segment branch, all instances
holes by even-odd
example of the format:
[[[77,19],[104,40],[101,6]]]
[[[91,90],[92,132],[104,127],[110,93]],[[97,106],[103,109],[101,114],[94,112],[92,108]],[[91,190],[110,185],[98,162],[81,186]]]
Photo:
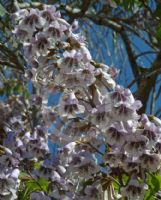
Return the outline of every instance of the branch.
[[[152,66],[149,70],[149,76],[144,76],[146,77],[142,79],[139,86],[137,93],[135,95],[136,98],[140,100],[141,100],[142,104],[143,102],[143,106],[140,110],[140,113],[145,112],[149,96],[150,96],[150,93],[152,89],[155,84],[157,78],[159,74],[160,72],[161,74],[161,68],[160,70],[161,62],[161,52],[160,52],[157,57]]]
[[[94,22],[95,23],[99,25],[107,26],[114,30],[115,31],[119,34],[120,34],[125,45],[125,46],[128,56],[132,69],[133,73],[135,78],[139,77],[139,72],[134,53],[130,44],[131,41],[129,39],[125,31],[123,26],[117,23],[110,20],[104,19],[106,18],[101,18],[97,17],[97,18],[90,15],[88,15],[88,18]],[[138,86],[139,84],[139,80],[137,80]]]
[[[145,51],[147,52],[143,52],[135,56],[135,60],[136,59],[147,54],[156,54],[160,52],[154,51]]]
[[[146,8],[148,12],[149,11],[152,17],[153,16],[155,19],[155,16],[152,11],[150,7],[145,3],[145,0],[141,0],[141,2],[145,8],[145,10]]]
[[[0,64],[5,65],[7,65],[9,67],[15,68],[15,64],[7,61],[1,60],[0,59]]]
[[[126,50],[129,60],[132,70],[133,73],[137,83],[139,85],[140,81],[141,80],[137,78],[141,75],[140,74],[138,68],[138,66],[135,58],[134,53],[132,49],[130,44],[131,42],[128,37],[126,33],[123,31],[121,31],[120,34],[122,37],[122,39],[125,45]]]
[[[7,66],[15,69],[19,71],[24,72],[24,68],[19,61],[17,57],[18,57],[14,52],[9,49],[4,45],[1,43],[0,44],[0,51],[4,54],[7,59],[4,61],[5,60],[0,60],[0,64],[7,65]]]
[[[156,90],[155,86],[154,84],[152,91],[151,103],[150,108],[150,114],[153,115],[154,114],[155,104]]]
[[[132,81],[132,82],[126,87],[131,88],[134,83],[136,83],[137,80],[142,80],[146,78],[151,78],[149,77],[159,74],[157,75],[161,74],[161,68],[159,68],[153,71],[147,69],[147,72],[143,74],[140,74],[140,76]],[[159,94],[159,92],[156,97],[156,100],[159,96],[158,97]]]
[[[156,101],[159,97],[161,93],[161,84],[156,95],[155,99]]]

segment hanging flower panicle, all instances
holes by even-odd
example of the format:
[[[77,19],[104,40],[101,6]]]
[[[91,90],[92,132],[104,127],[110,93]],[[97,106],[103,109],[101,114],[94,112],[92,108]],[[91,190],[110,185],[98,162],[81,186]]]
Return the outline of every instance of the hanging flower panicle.
[[[6,104],[0,105],[0,110],[3,115],[1,119],[5,133],[0,144],[0,178],[1,182],[0,187],[0,198],[5,199],[16,199],[20,181],[19,176],[20,170],[24,171],[37,181],[40,177],[46,179],[49,183],[48,191],[33,191],[30,195],[30,199],[43,199],[47,200],[54,199],[59,200],[98,199],[103,200],[103,194],[105,190],[111,199],[115,199],[115,194],[112,187],[111,180],[107,182],[107,176],[117,177],[118,173],[127,175],[128,181],[124,184],[120,183],[120,195],[129,199],[143,199],[146,190],[147,172],[155,173],[159,171],[161,167],[161,140],[160,136],[161,130],[161,122],[156,118],[152,119],[144,114],[141,117],[137,112],[141,106],[141,102],[135,99],[130,90],[116,84],[115,79],[119,71],[104,64],[99,64],[94,62],[86,44],[84,37],[80,34],[76,32],[78,25],[76,20],[70,25],[66,20],[62,18],[60,12],[56,10],[56,6],[45,5],[41,10],[35,9],[25,9],[17,11],[14,16],[16,23],[14,33],[23,46],[24,57],[27,63],[27,68],[25,77],[31,81],[39,93],[26,100],[21,97],[14,97],[7,100]],[[48,95],[56,92],[63,92],[57,106],[48,106]],[[57,155],[55,156],[49,151],[48,144],[48,138],[59,144]],[[54,122],[54,127],[51,134],[50,127]],[[35,167],[32,162],[38,162],[39,166]],[[102,151],[101,145],[105,148]],[[99,154],[99,161],[97,158]]]

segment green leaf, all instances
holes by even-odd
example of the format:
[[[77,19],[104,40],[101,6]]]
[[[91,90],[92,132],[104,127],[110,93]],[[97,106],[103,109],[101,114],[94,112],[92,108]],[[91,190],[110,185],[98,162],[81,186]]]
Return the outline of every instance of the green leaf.
[[[47,192],[48,190],[49,182],[45,179],[41,178],[37,180],[32,179],[31,181],[31,179],[25,182],[25,183],[22,187],[22,188],[20,187],[19,195],[19,199],[24,200],[29,200],[30,198],[30,193],[36,191],[42,191]],[[23,174],[21,174],[21,176],[25,175],[25,173]],[[23,178],[22,176],[21,178]]]
[[[154,13],[154,15],[160,18],[161,18],[161,3],[159,3]]]
[[[116,0],[114,1],[118,4],[117,5],[121,6],[125,9],[128,9],[132,7],[131,0],[121,1],[123,0]]]
[[[156,37],[160,45],[161,43],[161,23],[160,23],[157,28],[156,31]]]
[[[115,0],[115,1],[117,5],[122,7],[126,10],[132,11],[134,7],[140,7],[141,5],[140,1],[138,0]]]
[[[161,176],[159,175],[150,174],[148,178],[148,183],[147,183],[149,188],[144,198],[144,200],[154,200],[154,196],[161,188]]]
[[[0,15],[2,18],[5,14],[7,12],[5,8],[0,4]]]
[[[141,74],[144,74],[148,72],[149,70],[149,69],[145,67],[139,66],[138,70],[139,70]]]
[[[48,190],[49,183],[46,179],[42,178],[41,177],[38,181],[38,183],[42,186],[40,187],[44,190],[43,191],[47,192]]]

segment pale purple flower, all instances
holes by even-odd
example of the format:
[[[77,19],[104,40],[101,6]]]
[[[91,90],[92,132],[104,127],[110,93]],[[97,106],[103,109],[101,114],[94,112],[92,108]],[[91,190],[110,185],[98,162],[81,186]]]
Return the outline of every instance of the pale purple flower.
[[[30,12],[26,9],[22,9],[18,10],[15,14],[14,12],[13,16],[16,20],[20,20],[27,16],[29,13]]]
[[[61,182],[61,178],[62,179],[60,174],[56,171],[52,171],[52,175],[50,177],[52,181]]]
[[[28,148],[28,149],[32,154],[33,157],[38,158],[39,158],[39,159],[44,157],[49,151],[48,144],[47,145],[46,141],[40,143],[38,140],[33,141],[32,142],[30,141]]]
[[[123,163],[123,168],[125,172],[130,174],[133,173],[139,173],[139,170],[140,164],[137,159],[133,160],[132,161],[130,157],[129,159],[125,160],[124,165]]]
[[[159,138],[158,129],[156,125],[148,120],[145,124],[144,122],[144,128],[142,134],[142,135],[146,136],[149,140],[149,148],[151,149],[155,144]]]
[[[48,107],[44,106],[43,111],[43,118],[47,125],[49,126],[54,122],[56,121],[57,116],[57,112],[53,109],[50,107]]]
[[[84,46],[85,46],[84,39],[83,40],[82,35],[78,34],[73,34],[71,33],[69,37],[68,36],[67,41],[74,50],[75,48],[78,52],[79,50],[82,56],[83,59],[84,55],[81,51],[81,47]],[[70,26],[69,30],[70,32],[70,28],[71,28]]]
[[[157,134],[153,131],[144,129],[142,133],[142,135],[146,136],[148,138],[149,142],[149,148],[152,148],[157,140]]]
[[[64,35],[64,31],[68,30],[67,29],[67,28],[66,26],[61,24],[57,21],[53,21],[49,26],[47,30],[47,32],[48,36],[52,38],[56,41],[62,39],[60,38]]]
[[[116,100],[116,102],[120,101],[124,102],[126,101],[132,103],[135,101],[133,96],[130,90],[128,89],[126,89],[118,85],[117,85],[114,91],[114,92],[111,93],[112,98],[115,100]]]
[[[35,31],[36,28],[42,28],[45,22],[43,18],[40,17],[40,15],[39,10],[35,9],[30,9],[29,14],[24,17],[20,23],[20,27],[22,27],[24,29],[30,29],[31,32]]]
[[[107,71],[111,76],[112,78],[116,78],[118,76],[119,72],[119,70],[117,70],[117,69],[113,67],[109,67]]]
[[[72,157],[69,163],[70,166],[76,166],[81,163],[81,162],[84,157],[82,157],[78,154],[74,154],[73,156],[72,154]],[[69,169],[70,169],[70,168],[69,167]]]
[[[80,73],[78,72],[72,72],[70,73],[62,73],[57,76],[56,79],[55,78],[57,84],[60,84],[64,85],[68,88],[74,88],[80,86],[81,86],[80,76],[79,78]]]
[[[86,63],[90,62],[92,59],[92,57],[89,51],[86,46],[82,45],[80,49],[80,54],[81,52],[83,62]]]
[[[113,107],[113,110],[112,115],[114,119],[114,120],[119,121],[137,120],[141,117],[137,114],[136,109],[134,103],[135,105],[135,102],[132,104],[125,102],[120,102],[116,103]]]
[[[108,70],[104,68],[98,68],[96,71],[97,79],[101,81],[103,84],[104,85],[109,89],[110,89],[110,90],[115,88],[116,84],[112,77],[111,76],[111,75],[106,72]]]
[[[5,146],[0,145],[0,164],[5,165],[7,166],[11,164],[12,152],[9,148],[3,147]]]
[[[86,136],[83,136],[87,138],[85,139],[93,145],[93,146],[98,147],[103,143],[103,137],[100,133],[98,129],[94,127],[91,127],[87,133],[86,135],[86,131],[84,135]]]
[[[103,159],[104,162],[109,164],[110,167],[119,167],[123,166],[125,161],[126,161],[127,157],[127,156],[126,154],[121,152],[117,150],[114,151],[106,154],[105,155]]]
[[[113,145],[121,148],[124,144],[126,140],[125,140],[127,133],[127,132],[124,128],[122,123],[121,122],[119,123],[120,122],[112,124],[108,130],[106,131],[105,136],[108,144],[109,144],[113,146]]]
[[[161,165],[161,156],[155,153],[150,153],[147,149],[139,158],[140,164],[141,162],[141,167],[151,172],[155,172],[160,169]]]
[[[60,67],[62,72],[67,73],[73,72],[73,70],[79,68],[81,64],[81,61],[82,57],[79,51],[78,53],[76,50],[72,50],[70,51],[66,51],[63,53],[64,59],[61,59],[59,62],[59,67]]]
[[[89,130],[90,126],[88,123],[76,122],[70,122],[70,124],[69,122],[64,130],[63,128],[63,134],[67,134],[69,136],[67,137],[72,137],[72,138],[76,137],[78,139],[79,137],[83,137],[84,133],[87,137],[87,131]]]
[[[44,5],[44,9],[40,12],[41,16],[46,20],[46,23],[47,21],[49,25],[55,18],[54,16],[56,13],[56,8],[53,4],[53,7],[52,5],[48,6],[50,5]]]
[[[50,194],[50,196],[54,198],[54,199],[61,200],[79,200],[74,198],[75,194],[74,196],[72,192],[68,192],[64,191],[63,193],[61,192],[56,188],[54,189],[53,190]]]
[[[42,178],[42,177],[48,180],[52,178],[52,176],[54,169],[52,166],[47,166],[43,164],[42,164],[39,169],[36,173],[37,176]]]
[[[29,139],[29,142],[27,143],[27,147],[26,147],[29,152],[33,154],[31,155],[36,158],[36,157],[40,159],[41,158],[43,158],[47,153],[48,155],[49,150],[47,142],[47,134],[45,134],[45,130],[42,130],[44,129],[40,127],[42,126],[37,126],[35,129],[34,133],[32,135]]]
[[[103,101],[101,105],[97,105],[96,108],[93,109],[91,115],[91,120],[93,124],[97,124],[96,125],[104,130],[104,129],[108,129],[106,128],[111,124],[112,120],[111,111],[111,103],[109,98],[107,97],[106,96],[103,100]]]
[[[142,154],[146,148],[148,143],[148,138],[138,133],[130,133],[132,134],[128,134],[125,139],[126,139],[126,143],[124,147],[124,148],[127,153],[128,154],[133,156],[137,156]]]
[[[94,75],[95,72],[93,71],[95,70],[90,67],[90,64],[86,66],[84,67],[86,68],[78,70],[78,74],[77,77],[80,81],[81,86],[87,87],[88,86],[92,85],[96,80],[96,79]]]
[[[82,162],[72,167],[71,165],[71,167],[72,171],[79,175],[80,176],[86,178],[91,178],[92,176],[92,174],[94,174],[98,172],[99,171],[99,167],[97,166],[93,160],[85,159],[84,159],[81,161]]]
[[[144,198],[145,190],[147,189],[147,185],[138,183],[138,181],[134,179],[131,179],[126,187],[122,188],[121,187],[121,192],[123,196],[128,198],[128,200],[140,200]]]
[[[11,197],[8,199],[13,199],[11,200],[17,199],[17,197],[16,193],[19,186],[20,181],[19,180],[18,178],[20,171],[19,169],[12,169],[14,170],[9,170],[6,172],[2,172],[1,170],[0,177],[0,194],[2,197],[4,199],[8,197]]]
[[[92,184],[94,185],[87,185],[84,191],[84,192],[86,195],[84,198],[84,200],[90,200],[88,199],[92,200],[96,200],[100,199],[98,200],[103,200],[103,193],[101,185],[99,184],[95,185],[97,184]]]
[[[76,20],[74,20],[71,26],[73,32],[76,31],[79,27],[78,21]]]
[[[30,40],[32,37],[32,33],[27,30],[23,29],[21,29],[18,25],[18,28],[17,26],[13,32],[16,36],[18,40],[20,40],[22,42]]]
[[[30,195],[30,200],[51,200],[51,198],[50,197],[45,195],[44,192],[31,192]]]
[[[157,153],[161,154],[161,141],[159,141],[155,143],[155,149]]]
[[[142,114],[141,119],[140,120],[143,125],[144,125],[149,122],[149,120],[146,114]]]
[[[56,168],[57,172],[62,176],[64,176],[66,172],[66,168],[65,167],[61,165],[57,165]]]
[[[77,114],[85,113],[84,112],[85,109],[84,106],[80,105],[74,93],[73,92],[68,95],[63,96],[60,103],[58,110],[60,116],[64,118],[64,117],[68,118],[72,118],[76,117]]]
[[[27,60],[28,60],[30,61],[28,62],[33,61],[34,53],[35,55],[35,50],[33,44],[29,43],[24,43],[24,47],[23,45],[24,50],[24,54]]]
[[[50,48],[50,43],[48,39],[47,35],[41,32],[40,32],[36,34],[34,44],[35,50],[39,51],[37,53],[38,56],[42,55],[46,55],[48,52],[48,48]]]
[[[72,142],[70,143],[69,143],[66,145],[61,149],[60,148],[60,152],[62,155],[63,153],[65,157],[69,156],[73,153],[75,152],[76,142]]]
[[[61,194],[59,192],[58,188],[53,189],[50,193],[50,197],[52,197],[52,198],[60,200],[61,196]]]
[[[33,60],[30,60],[30,63],[31,67],[36,69],[41,65],[38,60],[34,58]]]
[[[94,71],[92,69],[84,68],[85,69],[80,69],[74,72],[66,73],[60,73],[62,74],[57,77],[59,79],[57,79],[59,83],[59,84],[63,84],[67,87],[70,88],[79,87],[77,86],[84,87],[85,87],[89,86],[94,83],[96,79],[94,75]]]

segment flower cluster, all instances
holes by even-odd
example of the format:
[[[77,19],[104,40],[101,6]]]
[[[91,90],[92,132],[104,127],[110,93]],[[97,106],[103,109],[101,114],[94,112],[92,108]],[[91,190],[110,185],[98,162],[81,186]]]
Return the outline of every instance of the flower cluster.
[[[12,96],[4,103],[6,104],[1,104],[0,109],[2,115],[1,122],[1,128],[4,133],[0,145],[0,167],[1,171],[0,176],[1,184],[0,191],[2,199],[17,199],[17,190],[20,184],[20,180],[19,177],[21,172],[26,171],[30,171],[30,165],[33,160],[39,160],[44,159],[44,157],[49,151],[47,143],[48,142],[47,135],[45,133],[44,126],[42,129],[42,120],[40,114],[41,114],[40,105],[31,103],[30,101],[35,99],[35,96],[30,99],[29,101],[24,99],[22,96]],[[31,121],[32,111],[34,107],[35,117],[35,125]]]
[[[119,186],[120,196],[130,199],[143,199],[146,189],[147,173],[158,172],[161,168],[161,159],[160,155],[161,151],[161,121],[153,116],[151,118],[144,114],[141,116],[137,113],[141,106],[141,102],[135,99],[130,90],[117,85],[115,79],[119,71],[103,64],[99,64],[94,61],[86,45],[85,38],[77,32],[78,26],[77,20],[70,25],[67,21],[62,18],[60,13],[54,6],[44,5],[43,10],[33,9],[26,9],[18,11],[14,16],[16,20],[16,25],[14,33],[23,45],[24,57],[28,64],[28,70],[26,70],[26,77],[31,80],[39,95],[33,95],[28,101],[19,96],[8,100],[8,103],[0,108],[3,115],[5,134],[0,147],[0,162],[1,172],[0,177],[1,183],[0,187],[1,195],[4,199],[16,199],[16,194],[20,181],[19,176],[20,170],[24,171],[36,181],[40,178],[46,179],[49,183],[47,191],[39,190],[30,193],[30,200],[43,199],[47,200],[54,199],[58,200],[69,199],[75,200],[79,199],[103,200],[106,192],[109,198],[114,199],[116,195],[112,187],[112,182],[118,177],[127,176],[128,181],[120,180]],[[48,95],[58,91],[63,93],[57,106],[48,106]],[[48,143],[49,139],[59,145],[57,155],[53,155],[49,152]],[[38,166],[30,166],[33,160],[39,164]],[[51,134],[49,130],[54,122],[54,127]],[[104,150],[99,147],[103,146]],[[98,162],[98,154],[100,158]]]

